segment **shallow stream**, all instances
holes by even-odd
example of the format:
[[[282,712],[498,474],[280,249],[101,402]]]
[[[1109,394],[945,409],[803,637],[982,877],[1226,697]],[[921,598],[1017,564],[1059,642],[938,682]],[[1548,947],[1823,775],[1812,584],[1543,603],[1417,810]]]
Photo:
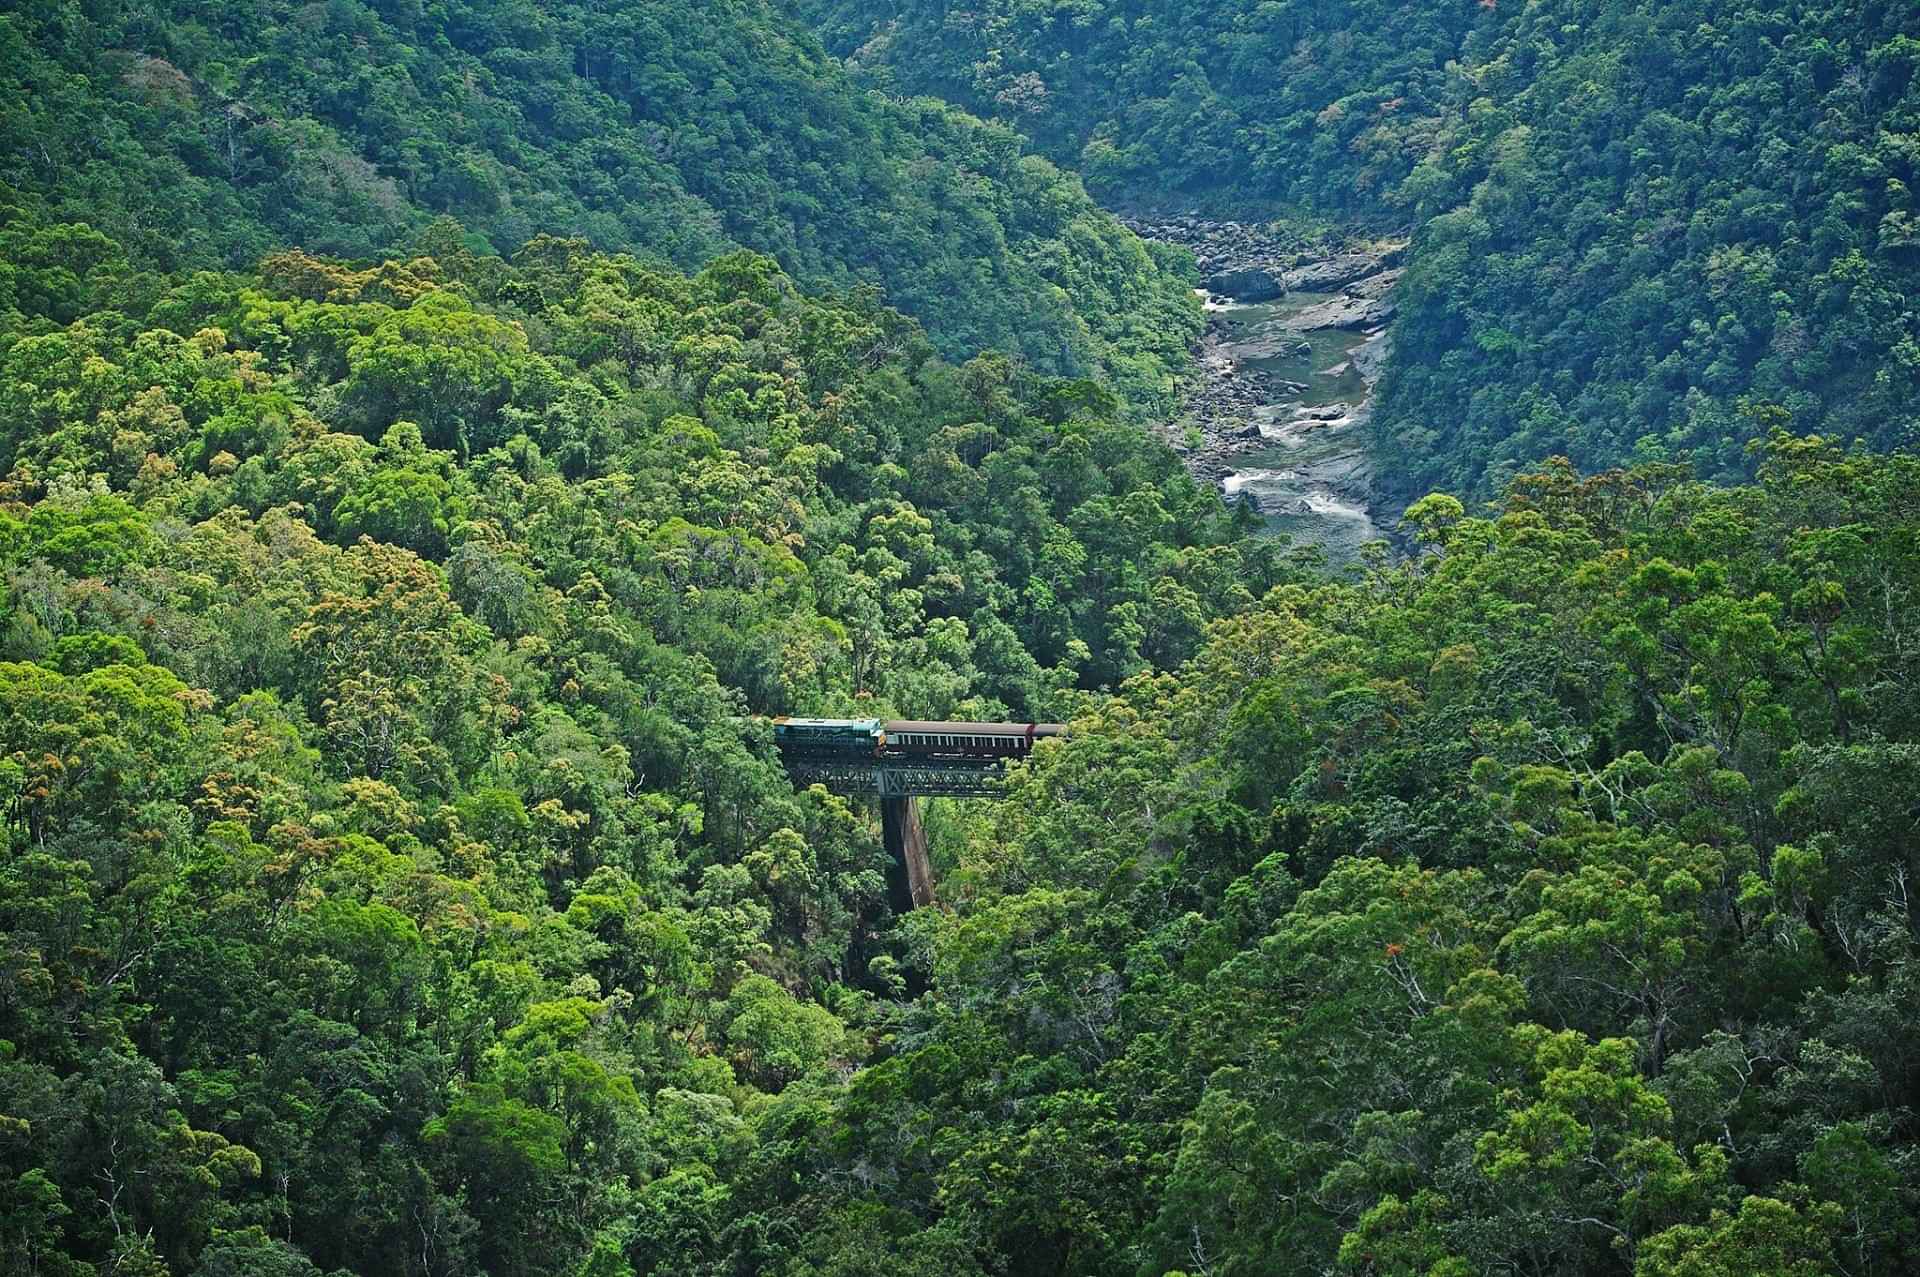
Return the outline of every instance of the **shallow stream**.
[[[1233,471],[1220,484],[1227,497],[1251,496],[1270,527],[1299,543],[1320,545],[1333,563],[1352,562],[1363,543],[1388,536],[1363,500],[1371,470],[1364,429],[1370,385],[1352,363],[1352,356],[1368,339],[1361,333],[1333,328],[1299,333],[1288,322],[1305,309],[1330,299],[1328,294],[1296,293],[1277,301],[1253,304],[1215,300],[1207,307],[1218,323],[1211,348],[1240,374],[1261,373],[1271,386],[1248,419],[1260,425],[1269,443],[1234,458]],[[1313,408],[1322,420],[1301,420]],[[1282,382],[1305,387],[1296,391]]]

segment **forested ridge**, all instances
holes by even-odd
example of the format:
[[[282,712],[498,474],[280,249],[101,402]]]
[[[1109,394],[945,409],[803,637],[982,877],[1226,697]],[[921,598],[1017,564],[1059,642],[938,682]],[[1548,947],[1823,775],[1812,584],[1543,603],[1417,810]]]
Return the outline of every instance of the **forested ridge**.
[[[736,252],[689,279],[559,238],[535,239],[508,261],[467,252],[450,226],[428,254],[362,268],[288,251],[255,273],[160,280],[129,265],[95,231],[13,225],[45,254],[94,261],[84,279],[52,276],[0,339],[1,738],[8,849],[0,876],[1,1251],[8,1272],[530,1272],[673,1270],[694,1236],[741,1247],[728,1201],[759,1110],[791,1082],[833,1079],[868,1057],[931,936],[886,918],[885,855],[870,815],[819,790],[795,794],[772,755],[765,716],[789,711],[1065,718],[1087,688],[1178,663],[1281,571],[1274,546],[1241,543],[1234,518],[1091,382],[1038,382],[997,355],[945,366],[914,323],[863,298],[808,299],[767,258]]]
[[[856,1274],[1263,1273],[1300,1265],[1356,1273],[1900,1274],[1916,1261],[1915,788],[1920,782],[1920,463],[1774,433],[1753,486],[1717,489],[1660,466],[1584,479],[1562,465],[1522,479],[1490,516],[1434,496],[1408,515],[1424,554],[1340,582],[1239,525],[1093,383],[1035,380],[996,356],[947,366],[911,322],[862,298],[807,297],[762,256],[730,254],[691,279],[547,237],[504,260],[467,251],[453,226],[371,268],[282,252],[251,273],[157,279],[87,230],[14,223],[10,231],[104,264],[15,303],[1,348],[0,733],[8,835],[0,876],[0,1247],[8,1273]],[[784,780],[760,715],[781,712],[1069,719],[998,803],[934,810],[944,907],[892,918],[872,812]]]
[[[1905,443],[1910,52],[1901,11],[1531,6],[1128,6],[1136,56],[1214,56],[1207,23],[1272,24],[1351,83],[1403,94],[1442,47],[1485,94],[1435,98],[1433,139],[1377,152],[1313,134],[1395,217],[1421,210],[1384,398],[1410,483],[1445,458],[1457,487],[1410,503],[1400,534],[1339,571],[1227,504],[1143,426],[1195,321],[1179,253],[1150,254],[1016,139],[872,69],[975,55],[961,37],[1005,16],[1024,55],[1099,6],[976,6],[915,47],[914,6],[846,72],[773,8],[746,3],[112,5],[90,0],[0,12],[0,531],[0,1277],[1257,1277],[1294,1271],[1372,1277],[1901,1277],[1920,1255],[1920,457]],[[927,803],[938,903],[896,915],[874,804],[792,784],[772,748],[776,714],[1064,722],[990,801]],[[1328,226],[1366,211],[1289,192]]]
[[[741,244],[770,254],[810,285],[878,284],[893,305],[917,315],[949,357],[1002,348],[1055,375],[1103,374],[1142,408],[1165,408],[1198,320],[1178,253],[1145,247],[1088,199],[1078,180],[1026,151],[1014,132],[929,100],[906,103],[853,86],[810,34],[764,0],[379,3],[273,0],[25,0],[0,6],[0,191],[56,220],[85,220],[115,237],[137,261],[162,269],[251,268],[265,253],[290,246],[348,257],[379,257],[402,247],[438,215],[452,215],[501,252],[540,234],[572,235],[688,270]]]
[[[1920,287],[1915,158],[1920,149],[1920,12],[1911,5],[1728,0],[1683,3],[1459,0],[1430,6],[1363,0],[1239,0],[1202,4],[1123,0],[989,0],[960,9],[924,1],[808,0],[802,6],[871,82],[939,93],[1020,127],[1110,199],[1159,207],[1212,206],[1321,229],[1412,230],[1414,240],[1375,430],[1395,488],[1409,498],[1437,488],[1493,495],[1522,467],[1560,453],[1591,469],[1636,461],[1687,460],[1705,475],[1747,476],[1749,400],[1786,405],[1798,428],[1894,448],[1916,441],[1916,325],[1910,300]]]

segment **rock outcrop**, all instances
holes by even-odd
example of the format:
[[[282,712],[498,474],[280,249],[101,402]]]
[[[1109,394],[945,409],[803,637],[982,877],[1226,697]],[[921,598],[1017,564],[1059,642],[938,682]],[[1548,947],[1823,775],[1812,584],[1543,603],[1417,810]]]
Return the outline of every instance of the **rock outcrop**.
[[[1374,330],[1389,322],[1397,310],[1396,304],[1387,299],[1369,299],[1343,296],[1302,310],[1294,319],[1300,330],[1341,329],[1363,332]]]
[[[1381,327],[1391,319],[1397,308],[1390,295],[1402,272],[1391,268],[1346,285],[1340,296],[1303,310],[1291,320],[1292,326],[1301,331],[1335,328],[1366,332]]]
[[[1282,274],[1277,267],[1249,266],[1217,273],[1206,277],[1205,286],[1210,293],[1249,303],[1256,303],[1275,300],[1285,296],[1288,289]]]
[[[1216,295],[1254,304],[1278,299],[1292,292],[1332,292],[1400,266],[1407,246],[1396,241],[1321,257],[1300,251],[1297,241],[1284,240],[1260,225],[1188,216],[1166,218],[1122,218],[1130,228],[1142,236],[1183,245],[1194,252],[1206,289]]]
[[[1405,258],[1405,244],[1394,244],[1377,250],[1343,253],[1288,270],[1282,278],[1287,291],[1330,292],[1380,276],[1382,272],[1390,271],[1398,278],[1397,268]]]

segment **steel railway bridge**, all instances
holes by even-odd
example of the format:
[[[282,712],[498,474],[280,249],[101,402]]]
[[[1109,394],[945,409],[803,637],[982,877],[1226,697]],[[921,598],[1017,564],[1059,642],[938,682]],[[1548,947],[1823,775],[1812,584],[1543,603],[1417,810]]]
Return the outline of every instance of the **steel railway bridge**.
[[[903,720],[838,720],[783,718],[774,720],[774,738],[784,766],[797,785],[821,784],[831,791],[852,796],[871,796],[881,800],[886,844],[891,857],[890,892],[897,910],[931,904],[934,884],[917,802],[921,796],[997,798],[1006,762],[1030,756],[1038,740],[1064,735],[1061,724],[974,723]]]

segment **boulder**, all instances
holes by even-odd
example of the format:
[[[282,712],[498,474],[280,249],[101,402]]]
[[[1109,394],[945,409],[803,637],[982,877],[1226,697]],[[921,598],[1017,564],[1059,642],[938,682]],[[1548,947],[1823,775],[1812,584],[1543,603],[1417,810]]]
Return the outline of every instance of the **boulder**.
[[[1341,296],[1303,310],[1290,322],[1300,330],[1342,329],[1361,331],[1383,324],[1391,319],[1397,308],[1391,300],[1359,298]]]
[[[1390,338],[1385,332],[1373,334],[1352,352],[1351,359],[1354,367],[1369,384],[1378,379],[1388,358]]]
[[[1304,358],[1312,353],[1311,343],[1297,334],[1290,325],[1285,329],[1263,331],[1257,335],[1236,345],[1235,352],[1241,359],[1267,359]]]
[[[1242,302],[1255,303],[1276,300],[1286,295],[1287,287],[1278,269],[1264,266],[1250,266],[1221,271],[1208,277],[1204,285],[1210,292],[1226,296]]]
[[[1345,286],[1341,290],[1344,295],[1357,298],[1369,299],[1382,297],[1392,290],[1404,273],[1401,269],[1390,269]]]
[[[1376,275],[1398,265],[1405,257],[1405,245],[1394,245],[1376,250],[1340,254],[1308,263],[1286,272],[1283,278],[1284,285],[1289,291],[1331,292]]]

